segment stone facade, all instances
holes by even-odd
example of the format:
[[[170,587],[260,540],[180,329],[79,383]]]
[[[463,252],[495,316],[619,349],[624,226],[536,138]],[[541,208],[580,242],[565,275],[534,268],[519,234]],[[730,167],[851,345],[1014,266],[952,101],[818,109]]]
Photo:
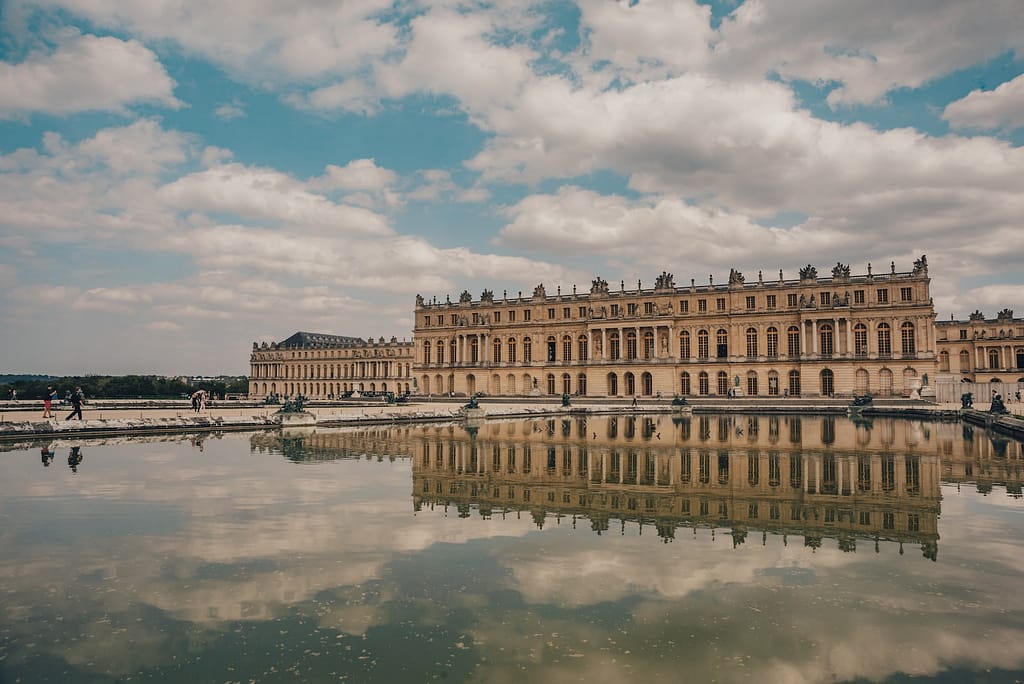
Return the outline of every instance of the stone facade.
[[[249,394],[250,398],[263,398],[270,395],[293,396],[300,394],[311,399],[333,399],[354,392],[371,395],[384,393],[409,394],[412,390],[413,343],[392,338],[386,342],[382,336],[378,340],[314,333],[298,332],[283,341],[271,343],[253,343],[250,361]]]
[[[799,279],[765,279],[761,273],[751,282],[734,269],[725,283],[677,286],[671,273],[661,273],[652,287],[612,285],[597,277],[587,292],[549,293],[539,284],[530,296],[496,297],[486,289],[477,301],[464,291],[457,302],[426,301],[416,296],[413,374],[421,394],[570,395],[601,397],[652,396],[845,396],[868,393],[880,396],[906,396],[921,385],[923,374],[936,371],[934,311],[926,258],[921,257],[910,271],[898,272],[892,263],[888,273],[852,275],[848,265],[837,263],[829,277],[820,277],[812,265],[801,269]]]
[[[988,319],[978,310],[966,320],[940,321],[936,323],[937,370],[937,385],[940,389],[949,384],[948,391],[939,393],[941,401],[958,401],[961,393],[970,392],[980,401],[987,401],[993,391],[1009,398],[1024,387],[1024,318],[1015,318],[1011,309],[1004,309],[993,319]]]

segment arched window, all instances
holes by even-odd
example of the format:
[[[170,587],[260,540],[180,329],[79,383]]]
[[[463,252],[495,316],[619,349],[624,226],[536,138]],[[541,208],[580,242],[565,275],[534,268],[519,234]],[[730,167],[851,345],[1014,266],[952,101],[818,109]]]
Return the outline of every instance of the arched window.
[[[616,373],[609,373],[607,377],[608,395],[611,396],[618,396],[618,379]]]
[[[998,349],[989,349],[988,354],[988,369],[1000,369],[1000,362],[999,353]]]
[[[502,352],[502,343],[499,338],[495,338],[492,344],[492,352],[493,356],[491,361],[496,364],[501,362]]]
[[[431,364],[431,353],[432,345],[429,340],[424,340],[423,344],[424,364]]]
[[[510,338],[507,342],[508,359],[508,363],[513,364],[517,363],[517,340],[514,338]]]
[[[758,396],[758,377],[755,371],[752,370],[747,372],[747,383],[746,391],[748,396]]]
[[[751,327],[746,330],[746,353],[747,357],[754,357],[758,356],[758,340],[757,329]]]
[[[877,328],[878,346],[878,352],[880,356],[890,356],[892,352],[891,349],[891,327],[885,322],[879,324]]]
[[[651,373],[646,372],[642,374],[642,392],[644,396],[649,396],[653,395],[653,379]]]
[[[571,376],[567,373],[562,374],[562,394],[571,394]]]
[[[577,395],[584,396],[587,394],[587,377],[585,373],[579,373],[577,377]]]
[[[962,350],[959,354],[959,369],[962,371],[967,371],[971,370],[971,364],[970,355],[967,350]]]
[[[822,396],[830,397],[834,395],[834,375],[832,370],[825,368],[820,373],[820,392]]]
[[[478,363],[480,359],[480,353],[479,336],[473,336],[470,340],[470,363]]]
[[[779,353],[779,336],[778,329],[773,326],[768,328],[766,332],[767,344],[767,356],[771,358],[777,357]]]
[[[819,331],[819,348],[821,356],[826,357],[830,357],[834,352],[834,341],[833,328],[831,324],[825,323],[820,326]]]
[[[700,330],[697,335],[698,343],[698,358],[704,359],[709,358],[709,334],[707,330]]]
[[[709,377],[707,371],[700,371],[698,378],[698,391],[701,396],[707,396],[709,393]]]
[[[800,353],[800,332],[798,327],[794,326],[790,326],[787,330],[787,356],[793,358],[799,357]]]
[[[549,373],[546,378],[547,382],[547,392],[550,396],[556,393],[555,377],[553,373]]]
[[[788,390],[789,396],[800,396],[801,392],[801,383],[800,372],[797,370],[791,370],[788,375]]]
[[[572,349],[573,345],[571,336],[565,334],[562,339],[562,345],[563,361],[568,362],[572,360]]]
[[[525,337],[523,341],[523,362],[527,364],[532,363],[532,339],[529,337]]]
[[[916,354],[915,329],[914,324],[908,321],[901,324],[901,354],[905,356]]]
[[[719,329],[716,334],[716,354],[717,358],[724,358],[728,357],[728,332],[724,329]]]
[[[555,336],[548,336],[547,341],[547,362],[551,363],[556,361],[556,350],[557,346]]]
[[[682,331],[680,334],[679,357],[682,359],[687,359],[691,357],[690,336],[689,331]]]
[[[448,357],[449,361],[449,364],[453,365],[458,362],[463,360],[458,358],[457,353],[457,340],[453,338],[449,343],[449,353]]]
[[[855,373],[856,392],[861,395],[869,393],[869,374],[867,370],[863,368],[859,368]]]
[[[625,386],[624,389],[626,395],[628,396],[636,394],[635,380],[634,376],[631,372],[627,372],[624,377]]]
[[[948,372],[950,369],[949,353],[944,350],[939,353],[939,371],[944,371]]]
[[[580,334],[577,341],[578,358],[582,361],[588,360],[589,356],[588,341],[588,337],[584,334]]]
[[[718,371],[717,376],[717,394],[721,396],[725,396],[728,394],[729,382],[728,374],[724,371]]]
[[[619,360],[620,356],[620,340],[618,332],[612,332],[609,337],[609,358],[612,360]]]
[[[771,370],[768,374],[768,396],[778,396],[780,392],[779,376],[777,371]]]
[[[887,397],[892,395],[892,384],[893,380],[892,371],[887,368],[883,368],[879,373],[879,395]]]
[[[645,331],[643,338],[643,359],[650,359],[654,357],[654,335],[653,331]]]
[[[635,332],[631,331],[626,334],[626,360],[633,360],[637,358],[637,337]]]
[[[680,377],[681,383],[681,393],[683,396],[687,396],[691,394],[691,380],[689,372],[683,372]]]

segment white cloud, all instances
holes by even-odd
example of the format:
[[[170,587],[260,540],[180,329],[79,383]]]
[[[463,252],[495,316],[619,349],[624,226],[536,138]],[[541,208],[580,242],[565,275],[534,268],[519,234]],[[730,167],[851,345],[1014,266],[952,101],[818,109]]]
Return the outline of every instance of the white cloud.
[[[1004,129],[1009,130],[1024,127],[1024,74],[1000,85],[992,91],[975,90],[960,100],[952,102],[944,109],[943,118],[955,128],[965,129]]]
[[[308,190],[296,179],[272,169],[245,166],[236,162],[217,166],[185,176],[161,188],[158,195],[175,211],[226,212],[249,218],[276,221],[300,228],[306,227],[352,235],[387,235],[392,232],[385,218],[363,208],[337,204]]]
[[[395,184],[398,176],[395,172],[377,165],[373,159],[357,159],[351,161],[343,167],[335,165],[328,165],[323,176],[310,182],[310,187],[322,190],[340,189],[345,190],[360,190],[372,192],[380,192]]]
[[[246,111],[240,103],[236,102],[222,103],[214,109],[214,115],[221,120],[228,121],[246,116]]]
[[[833,106],[877,102],[895,88],[914,88],[944,74],[991,59],[1003,53],[1024,48],[1024,16],[1018,0],[934,0],[866,5],[858,2],[819,2],[815,0],[747,0],[723,21],[715,51],[715,69],[718,73],[759,77],[773,73],[818,84],[838,83],[828,98]]]
[[[137,41],[89,35],[65,36],[52,53],[34,52],[18,64],[0,63],[0,116],[5,118],[38,112],[61,115],[92,110],[121,111],[129,105],[146,102],[176,109],[182,105],[173,95],[174,83],[153,53]]]
[[[177,0],[155,0],[139,3],[124,3],[117,0],[46,0],[35,2],[19,0],[14,8],[27,13],[27,8],[43,6],[53,10],[62,9],[87,19],[98,26],[132,33],[147,41],[174,41],[187,51],[224,67],[238,78],[256,83],[312,79],[328,74],[349,73],[372,59],[386,55],[396,45],[397,27],[377,19],[376,15],[391,10],[392,0],[366,0],[356,3],[327,3],[310,0],[282,4],[273,0],[224,0],[183,6]]]

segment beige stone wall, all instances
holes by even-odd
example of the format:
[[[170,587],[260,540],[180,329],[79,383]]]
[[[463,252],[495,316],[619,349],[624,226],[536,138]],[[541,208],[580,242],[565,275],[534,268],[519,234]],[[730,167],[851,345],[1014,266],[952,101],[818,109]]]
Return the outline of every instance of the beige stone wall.
[[[370,393],[391,392],[398,394],[411,393],[413,389],[413,343],[408,341],[385,341],[381,338],[347,345],[304,347],[283,347],[276,344],[254,345],[250,360],[249,397],[263,398],[273,393],[282,396],[294,396],[299,394],[312,399],[336,398],[350,392]]]
[[[754,282],[678,288],[663,280],[656,289],[606,289],[598,284],[588,294],[547,294],[541,285],[531,297],[470,299],[465,292],[458,302],[417,302],[414,336],[415,373],[421,392],[432,394],[483,392],[492,395],[567,394],[592,396],[723,395],[737,386],[744,394],[821,396],[870,392],[877,395],[905,395],[920,385],[923,374],[936,372],[934,313],[926,270],[898,273],[889,274]],[[700,373],[707,373],[707,392],[701,390]],[[690,375],[690,391],[685,393],[684,372]]]

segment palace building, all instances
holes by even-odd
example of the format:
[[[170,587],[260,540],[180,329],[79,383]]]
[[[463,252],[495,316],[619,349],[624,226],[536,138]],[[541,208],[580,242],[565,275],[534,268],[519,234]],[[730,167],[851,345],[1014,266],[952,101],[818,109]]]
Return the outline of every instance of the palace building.
[[[385,393],[408,394],[412,389],[413,343],[392,338],[386,342],[382,336],[378,340],[305,332],[297,332],[285,340],[273,343],[253,343],[250,359],[249,397],[265,397],[271,395],[298,395],[318,399],[333,399],[353,392],[374,394]]]
[[[662,273],[651,287],[611,287],[603,278],[594,279],[588,292],[549,292],[539,284],[530,296],[497,297],[486,289],[477,301],[465,290],[457,302],[416,299],[413,372],[415,389],[421,394],[570,395],[597,397],[662,396],[826,396],[870,393],[877,396],[904,396],[921,387],[925,373],[934,373],[936,365],[935,317],[926,257],[920,257],[909,271],[897,271],[894,262],[888,272],[853,275],[849,266],[838,262],[828,277],[820,277],[812,265],[801,269],[799,279],[766,279],[761,272],[753,282],[734,269],[725,283],[677,285],[671,273]]]

